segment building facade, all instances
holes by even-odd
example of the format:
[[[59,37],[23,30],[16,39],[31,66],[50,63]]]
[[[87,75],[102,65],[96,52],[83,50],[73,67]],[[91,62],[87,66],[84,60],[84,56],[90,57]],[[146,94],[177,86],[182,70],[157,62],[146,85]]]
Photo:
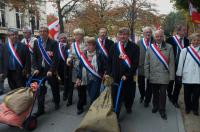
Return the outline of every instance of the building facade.
[[[31,13],[30,11],[26,10],[23,12],[19,12],[21,11],[17,8],[14,8],[9,6],[1,0],[0,3],[0,41],[5,42],[7,33],[7,28],[15,28],[19,29],[19,33],[22,38],[22,28],[25,26],[33,27],[34,25],[34,35],[38,35],[39,24],[40,25],[47,25],[47,20],[46,7],[46,3],[40,3],[40,5],[38,7],[39,15],[36,16]]]

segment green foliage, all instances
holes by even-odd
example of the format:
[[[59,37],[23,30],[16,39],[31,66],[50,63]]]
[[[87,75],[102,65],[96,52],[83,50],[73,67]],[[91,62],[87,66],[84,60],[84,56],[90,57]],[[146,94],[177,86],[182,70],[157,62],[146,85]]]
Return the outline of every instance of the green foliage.
[[[187,21],[186,17],[183,12],[179,11],[180,12],[172,12],[166,16],[164,22],[163,21],[162,26],[165,32],[165,34],[167,37],[173,34],[174,30],[176,26],[182,24],[186,25],[186,21]]]
[[[189,4],[188,0],[171,0],[171,2],[174,2],[175,7],[177,7],[179,9],[189,10],[189,6],[188,2]],[[192,4],[197,8],[198,12],[200,12],[200,0],[191,0]]]

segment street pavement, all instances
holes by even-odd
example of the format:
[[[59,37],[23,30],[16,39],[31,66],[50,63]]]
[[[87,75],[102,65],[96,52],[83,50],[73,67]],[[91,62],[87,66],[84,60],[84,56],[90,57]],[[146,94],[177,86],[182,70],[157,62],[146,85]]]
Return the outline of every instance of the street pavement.
[[[152,108],[152,104],[148,108],[144,108],[143,104],[139,104],[139,97],[138,88],[137,91],[134,105],[133,106],[133,112],[130,114],[126,114],[125,110],[123,108],[120,117],[120,121],[122,132],[185,132],[182,118],[180,110],[175,108],[167,99],[166,109],[167,117],[169,119],[165,120],[161,119],[161,118],[158,112],[155,114],[151,113]],[[66,102],[61,101],[61,107],[59,110],[55,111],[54,109],[54,105],[52,101],[52,95],[50,89],[48,89],[48,93],[46,97],[46,103],[45,105],[46,109],[46,114],[38,118],[38,126],[36,130],[33,131],[36,132],[73,132],[78,126],[84,116],[85,113],[81,115],[77,115],[76,112],[77,112],[76,108],[77,100],[77,93],[75,90],[74,94],[73,105],[69,107],[66,107]],[[26,130],[21,129],[13,127],[10,127],[4,124],[0,124],[0,132],[26,132]],[[0,102],[2,102],[3,96],[0,96]],[[6,82],[6,88],[8,91],[8,86]],[[35,108],[34,111],[36,110]]]

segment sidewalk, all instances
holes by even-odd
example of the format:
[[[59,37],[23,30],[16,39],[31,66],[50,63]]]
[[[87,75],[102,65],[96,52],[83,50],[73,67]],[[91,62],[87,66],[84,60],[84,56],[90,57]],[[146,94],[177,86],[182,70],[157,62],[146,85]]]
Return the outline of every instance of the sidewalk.
[[[151,112],[152,106],[151,104],[149,108],[144,108],[143,104],[139,104],[139,94],[137,89],[137,92],[135,102],[133,106],[133,110],[132,114],[127,114],[126,115],[125,110],[122,110],[120,121],[122,132],[185,132],[181,115],[180,110],[175,108],[171,103],[167,101],[166,108],[167,117],[168,119],[166,121],[161,119],[159,113],[153,114]],[[76,110],[77,94],[75,91],[75,97],[73,101],[75,103],[70,107],[66,107],[66,102],[61,101],[61,107],[58,111],[54,111],[54,106],[52,102],[51,103],[52,97],[51,92],[49,89],[46,101],[46,114],[38,118],[38,128],[33,132],[73,132],[73,131],[79,124],[84,115],[79,115],[81,116],[76,115]],[[0,132],[26,132],[25,130],[21,130],[17,128],[7,126],[7,125],[0,124]],[[2,102],[2,100],[3,96],[0,96],[0,102]]]

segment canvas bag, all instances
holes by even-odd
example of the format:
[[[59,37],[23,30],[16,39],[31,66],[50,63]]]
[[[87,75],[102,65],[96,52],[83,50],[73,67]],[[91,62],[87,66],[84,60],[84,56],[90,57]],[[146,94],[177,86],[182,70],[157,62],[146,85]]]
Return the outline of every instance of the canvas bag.
[[[22,113],[28,109],[32,105],[34,97],[33,96],[33,92],[31,88],[26,88],[23,87],[13,90],[5,95],[4,100],[5,105],[15,113],[18,115]]]
[[[106,87],[104,91],[101,94],[93,103],[90,107],[89,110],[82,121],[79,127],[79,128],[76,129],[75,132],[120,132],[119,128],[116,114],[113,111],[113,104],[111,94],[111,84],[106,81],[104,84]]]

